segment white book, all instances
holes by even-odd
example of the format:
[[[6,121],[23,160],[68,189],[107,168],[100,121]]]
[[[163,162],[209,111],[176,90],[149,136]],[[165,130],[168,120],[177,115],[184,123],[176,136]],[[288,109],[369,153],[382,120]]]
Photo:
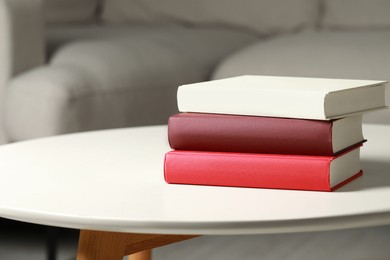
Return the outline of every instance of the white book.
[[[294,118],[328,120],[380,109],[386,108],[385,99],[385,91],[386,81],[309,78],[262,76],[248,75],[179,86],[177,95],[179,112],[193,112],[227,114]]]

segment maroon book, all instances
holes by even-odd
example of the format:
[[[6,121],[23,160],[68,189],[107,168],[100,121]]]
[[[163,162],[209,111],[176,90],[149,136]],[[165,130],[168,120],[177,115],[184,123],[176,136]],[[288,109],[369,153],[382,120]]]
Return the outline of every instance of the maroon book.
[[[168,136],[169,142],[172,148],[178,150],[207,151],[249,153],[290,154],[305,155],[320,155],[329,156],[338,154],[360,143],[364,142],[362,131],[362,116],[360,115],[329,121],[283,118],[248,116],[214,114],[198,113],[180,113],[170,117],[168,124]]]

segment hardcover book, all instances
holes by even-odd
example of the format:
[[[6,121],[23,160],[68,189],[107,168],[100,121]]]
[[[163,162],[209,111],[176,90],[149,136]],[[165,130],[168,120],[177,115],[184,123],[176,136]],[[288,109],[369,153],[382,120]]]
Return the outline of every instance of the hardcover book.
[[[164,169],[166,183],[239,187],[284,189],[301,190],[324,191],[332,191],[340,187],[361,175],[359,156],[360,148],[355,148],[336,156],[314,156],[259,154],[232,153],[214,152],[180,151],[175,150],[167,153],[165,156]]]
[[[262,76],[254,76],[249,75],[179,86],[177,95],[179,112],[192,112],[226,114],[247,115],[328,120],[348,116],[353,114],[385,108],[385,81],[356,80],[336,79],[306,78]]]
[[[292,119],[286,118],[229,115],[198,113],[180,113],[170,117],[168,124],[168,136],[169,142],[172,148],[178,150],[211,151],[246,153],[294,154],[301,155],[335,155],[353,146],[364,141],[362,130],[362,116],[358,115],[329,121],[321,120]]]

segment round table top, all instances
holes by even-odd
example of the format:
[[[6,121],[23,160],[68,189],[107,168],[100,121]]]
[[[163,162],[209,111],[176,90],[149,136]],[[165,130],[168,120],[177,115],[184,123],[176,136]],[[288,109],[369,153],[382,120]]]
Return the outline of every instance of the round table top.
[[[365,172],[363,176],[333,192],[319,192],[267,189],[260,189],[167,184],[164,180],[163,173],[164,154],[169,150],[166,126],[143,127],[89,132],[32,140],[0,146],[0,216],[27,222],[71,228],[127,232],[171,234],[243,234],[289,232],[336,229],[390,224],[390,126],[380,125],[364,125],[364,134],[367,141],[362,149],[362,167]]]

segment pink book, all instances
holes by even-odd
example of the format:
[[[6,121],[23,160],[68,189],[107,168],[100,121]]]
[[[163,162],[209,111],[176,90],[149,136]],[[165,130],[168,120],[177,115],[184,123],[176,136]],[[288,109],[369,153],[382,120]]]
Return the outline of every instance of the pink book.
[[[337,156],[317,156],[266,154],[240,153],[213,152],[181,151],[176,150],[169,152],[165,155],[164,170],[166,183],[241,187],[303,190],[322,191],[332,191],[342,186],[361,175],[359,156],[360,149],[358,147],[347,151]]]

